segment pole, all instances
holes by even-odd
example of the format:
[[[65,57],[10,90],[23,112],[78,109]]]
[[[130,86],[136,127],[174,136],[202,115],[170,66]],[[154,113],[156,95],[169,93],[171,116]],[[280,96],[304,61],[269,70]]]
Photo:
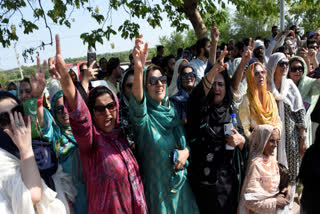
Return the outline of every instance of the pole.
[[[285,4],[284,0],[280,0],[280,30],[281,32],[284,31],[284,8]]]

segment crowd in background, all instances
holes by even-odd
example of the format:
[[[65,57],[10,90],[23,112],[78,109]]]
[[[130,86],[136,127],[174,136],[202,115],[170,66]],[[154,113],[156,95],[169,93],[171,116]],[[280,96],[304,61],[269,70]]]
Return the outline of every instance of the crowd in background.
[[[129,57],[130,63],[126,69],[122,69],[119,58],[105,59],[68,67],[63,59],[59,36],[56,36],[56,55],[42,62],[37,56],[37,72],[30,78],[25,78],[18,83],[10,82],[0,92],[0,213],[74,213],[78,214],[121,213],[237,213],[241,214],[262,213],[291,213],[294,201],[300,205],[300,213],[318,213],[320,169],[319,148],[320,79],[320,28],[302,35],[298,26],[291,26],[287,31],[279,32],[278,27],[273,25],[270,38],[244,38],[238,41],[230,39],[228,44],[219,44],[219,29],[213,24],[209,38],[199,39],[194,46],[185,49],[179,48],[177,55],[163,56],[164,46],[157,46],[157,54],[148,62],[148,44],[141,35],[136,39],[134,48]],[[49,80],[44,78],[47,68],[51,76]]]

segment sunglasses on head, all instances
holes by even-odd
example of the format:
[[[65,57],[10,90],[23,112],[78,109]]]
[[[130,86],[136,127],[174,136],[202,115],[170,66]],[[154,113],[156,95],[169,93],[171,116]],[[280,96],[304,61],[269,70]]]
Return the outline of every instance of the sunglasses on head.
[[[106,107],[110,112],[111,112],[115,111],[117,106],[116,103],[117,102],[111,102],[106,105],[98,105],[94,106],[94,111],[101,113],[105,112]]]
[[[158,77],[150,77],[149,79],[149,83],[152,85],[157,85],[159,81],[163,84],[166,84],[167,82],[167,77],[165,76],[162,76]]]
[[[254,72],[254,76],[256,76],[256,77],[260,75],[260,74],[264,76],[266,73],[265,69],[264,71],[263,69],[260,73],[259,71]]]
[[[316,45],[312,46],[309,46],[308,49],[318,49],[318,46]]]
[[[300,72],[304,72],[304,68],[301,66],[295,66],[297,67],[292,67],[290,68],[290,72],[295,72],[299,71]]]
[[[195,78],[195,73],[193,72],[189,72],[191,73],[184,73],[182,74],[182,78],[186,79],[189,78]]]
[[[64,106],[62,105],[60,105],[54,108],[55,114],[60,114],[61,115],[65,113]]]
[[[282,67],[290,65],[289,64],[289,62],[288,61],[284,61],[280,60],[278,63],[278,66]]]
[[[4,127],[5,126],[10,125],[10,120],[9,113],[7,112],[3,112],[1,113],[0,114],[0,126]],[[20,113],[19,112],[24,116],[24,112],[23,107],[22,105],[19,105],[15,106],[15,107],[11,109],[11,113],[14,114],[14,112]]]

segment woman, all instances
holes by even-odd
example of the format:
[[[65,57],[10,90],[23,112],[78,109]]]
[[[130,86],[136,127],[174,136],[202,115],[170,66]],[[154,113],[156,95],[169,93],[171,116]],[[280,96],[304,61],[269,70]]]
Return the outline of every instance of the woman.
[[[301,165],[299,174],[298,179],[303,185],[302,195],[300,201],[301,206],[300,213],[303,214],[310,214],[317,213],[319,208],[319,204],[320,198],[319,194],[320,190],[319,180],[320,178],[320,168],[319,170],[320,162],[320,138],[319,140],[320,134],[320,129],[318,128],[316,132],[316,137],[314,143],[308,149],[304,155]]]
[[[188,60],[184,59],[179,59],[175,64],[174,71],[171,83],[168,87],[167,92],[169,97],[170,97],[178,92],[177,83],[178,77],[180,72],[183,65],[188,64]]]
[[[250,144],[249,160],[246,175],[242,189],[241,198],[238,211],[239,214],[270,213],[275,213],[279,209],[283,209],[289,202],[289,201],[284,194],[279,193],[280,176],[278,164],[274,155],[276,149],[280,138],[280,131],[276,128],[270,125],[258,125],[253,132]]]
[[[7,92],[0,92],[0,159],[1,163],[0,172],[1,176],[0,183],[0,207],[1,213],[12,213],[16,214],[21,213],[40,214],[69,213],[69,209],[63,193],[64,189],[70,184],[69,178],[59,168],[57,173],[51,177],[51,172],[57,170],[57,166],[50,155],[49,147],[43,147],[36,141],[32,141],[31,134],[31,122],[29,118],[26,126],[23,119],[23,108],[19,100],[13,95]],[[51,186],[52,182],[54,183],[50,189],[47,185]],[[66,186],[62,186],[63,182]],[[58,193],[54,192],[54,188]],[[73,193],[69,196],[75,195]]]
[[[189,103],[187,115],[188,120],[187,127],[187,132],[190,143],[191,152],[190,181],[201,213],[236,213],[240,192],[241,182],[244,171],[244,165],[246,149],[242,126],[233,106],[233,96],[231,88],[231,81],[224,67],[223,60],[227,52],[226,47],[225,50],[211,69],[194,89],[189,99]],[[229,130],[224,129],[230,126],[234,127]]]
[[[289,170],[289,180],[291,188],[290,199],[291,200],[290,209],[292,206],[295,192],[296,180],[299,171],[301,156],[303,155],[306,148],[306,132],[305,134],[306,127],[304,119],[305,119],[305,110],[300,93],[298,89],[291,79],[287,79],[287,67],[281,65],[288,61],[286,57],[283,53],[276,53],[271,55],[267,66],[268,76],[268,85],[277,102],[280,116],[282,123],[282,128],[280,142],[278,148],[278,162],[284,166]]]
[[[187,108],[187,103],[190,95],[195,85],[195,79],[196,77],[194,68],[189,64],[185,65],[184,64],[179,75],[177,83],[178,92],[170,98],[170,100],[174,105],[178,113],[179,117],[182,122],[183,125],[186,125],[187,121],[187,114],[186,116]]]
[[[293,81],[298,88],[300,92],[306,112],[305,118],[305,122],[307,127],[307,138],[306,140],[307,148],[313,143],[312,136],[312,131],[311,114],[315,108],[316,105],[319,98],[320,92],[320,80],[311,78],[307,76],[308,71],[307,66],[303,58],[296,56],[290,58],[289,65],[289,71],[287,77]]]
[[[278,112],[277,104],[271,92],[267,91],[267,73],[262,64],[258,62],[255,62],[250,65],[247,70],[246,74],[247,86],[248,84],[247,94],[243,98],[243,100],[239,108],[239,113],[240,117],[244,130],[245,136],[250,137],[252,131],[257,125],[264,124],[268,124],[278,128],[281,131],[282,124]]]
[[[93,214],[112,213],[147,213],[142,183],[140,178],[138,165],[121,130],[119,120],[119,104],[116,96],[108,87],[97,87],[91,90],[88,99],[88,108],[79,93],[75,88],[73,83],[67,72],[65,63],[61,55],[59,38],[57,34],[56,39],[56,45],[57,49],[56,61],[51,62],[50,66],[55,68],[52,73],[53,77],[60,80],[63,91],[65,97],[64,102],[69,115],[70,123],[74,137],[79,146],[84,177],[86,182],[87,190],[87,197],[89,204],[89,213]]]
[[[174,214],[179,213],[198,213],[198,209],[186,177],[187,173],[186,165],[189,154],[181,123],[177,114],[174,108],[170,103],[166,94],[166,76],[163,76],[161,68],[154,65],[149,66],[143,75],[143,70],[148,53],[147,44],[145,46],[143,51],[140,46],[143,42],[142,35],[136,40],[133,53],[134,61],[134,79],[131,98],[129,104],[130,118],[132,122],[137,140],[137,154],[140,164],[149,212],[153,214],[168,213]]]
[[[119,112],[121,125],[125,135],[126,135],[129,144],[131,148],[134,148],[135,138],[131,121],[129,119],[129,101],[132,88],[134,79],[134,70],[128,70],[123,76],[123,78],[120,84],[121,97],[120,102],[120,108]]]

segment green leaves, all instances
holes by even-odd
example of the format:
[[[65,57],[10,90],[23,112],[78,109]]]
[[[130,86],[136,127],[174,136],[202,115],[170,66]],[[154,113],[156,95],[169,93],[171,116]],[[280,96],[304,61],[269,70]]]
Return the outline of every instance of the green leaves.
[[[24,34],[28,34],[34,32],[32,31],[37,30],[39,29],[38,26],[33,23],[22,18],[21,23],[19,26],[24,28]]]

